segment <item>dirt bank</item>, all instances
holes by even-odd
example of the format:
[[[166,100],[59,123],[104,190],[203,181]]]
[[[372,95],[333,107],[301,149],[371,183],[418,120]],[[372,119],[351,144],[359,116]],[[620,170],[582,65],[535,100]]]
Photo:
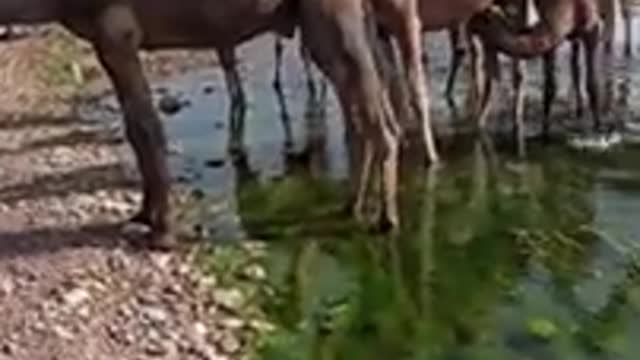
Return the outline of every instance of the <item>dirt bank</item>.
[[[130,249],[118,223],[131,214],[140,198],[135,174],[125,171],[121,165],[130,154],[119,138],[99,123],[83,122],[73,115],[73,103],[107,89],[108,84],[86,44],[80,44],[58,30],[44,32],[30,39],[0,44],[0,196],[0,354],[0,359],[83,359],[220,359],[241,357],[242,345],[238,322],[220,303],[225,301],[223,292],[215,291],[215,280],[200,275],[192,264],[193,254],[152,255]],[[193,53],[176,52],[144,57],[145,65],[152,77],[165,77],[187,69],[211,65],[216,61],[211,52]]]

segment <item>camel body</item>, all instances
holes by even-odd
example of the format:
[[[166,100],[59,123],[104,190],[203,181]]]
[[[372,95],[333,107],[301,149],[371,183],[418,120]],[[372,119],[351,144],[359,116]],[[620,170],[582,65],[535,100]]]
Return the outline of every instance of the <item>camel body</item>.
[[[232,67],[234,47],[262,33],[276,32],[284,36],[292,36],[296,26],[300,26],[305,44],[316,63],[332,82],[338,96],[353,141],[348,143],[352,156],[350,179],[352,190],[350,200],[356,210],[364,201],[364,193],[358,190],[367,187],[375,170],[383,173],[384,210],[378,218],[396,227],[398,223],[395,195],[398,151],[392,110],[385,98],[382,83],[378,77],[365,20],[368,16],[359,0],[166,0],[1,0],[0,5],[0,25],[59,22],[77,35],[91,42],[101,63],[114,85],[123,113],[127,138],[133,148],[142,177],[143,200],[141,210],[132,220],[150,225],[151,247],[170,248],[175,244],[169,201],[170,176],[166,159],[166,140],[163,127],[151,101],[151,92],[138,55],[139,49],[198,48],[215,48],[229,59],[228,70]],[[231,83],[239,83],[239,79],[232,79]]]
[[[141,33],[139,47],[147,50],[174,48],[204,48],[233,46],[248,40],[258,34],[272,30],[291,36],[294,27],[288,5],[291,1],[283,0],[193,0],[173,1],[139,0],[116,1],[112,0],[89,1],[83,0],[3,0],[0,4],[0,24],[33,24],[51,22],[61,22],[77,34],[88,39],[95,39],[97,35],[94,21],[105,9],[119,3],[132,10]]]

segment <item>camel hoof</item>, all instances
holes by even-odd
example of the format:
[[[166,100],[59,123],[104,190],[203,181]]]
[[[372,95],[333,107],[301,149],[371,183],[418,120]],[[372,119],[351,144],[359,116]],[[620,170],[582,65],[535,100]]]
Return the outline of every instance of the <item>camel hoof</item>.
[[[294,153],[294,144],[292,140],[289,139],[284,142],[284,154],[286,155],[290,155]]]
[[[244,148],[245,147],[239,146],[230,146],[228,151],[231,159],[235,163],[239,161],[243,161],[247,159],[247,153]]]
[[[377,231],[384,234],[388,235],[393,236],[398,234],[400,229],[399,222],[397,218],[390,218],[387,216],[382,216],[377,223]]]
[[[426,160],[426,164],[425,164],[427,168],[436,167],[438,167],[441,163],[442,162],[439,156],[437,155],[429,155]]]
[[[158,251],[165,252],[175,250],[179,244],[176,238],[172,233],[168,232],[156,233],[158,232],[151,232],[149,240],[148,249],[154,251]]]
[[[150,226],[152,225],[151,218],[150,214],[147,211],[141,210],[127,221],[130,223],[139,224],[143,225]]]

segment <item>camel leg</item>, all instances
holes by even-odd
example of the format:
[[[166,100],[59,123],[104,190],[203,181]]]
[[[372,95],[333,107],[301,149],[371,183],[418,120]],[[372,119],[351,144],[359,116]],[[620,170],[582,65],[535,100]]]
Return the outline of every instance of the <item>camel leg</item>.
[[[284,131],[285,142],[284,143],[285,151],[289,151],[293,146],[293,138],[291,126],[291,118],[289,114],[288,107],[282,84],[282,77],[281,72],[283,60],[284,46],[282,38],[277,36],[274,43],[274,50],[275,56],[274,63],[274,79],[272,84],[276,97],[280,111],[280,115]]]
[[[611,112],[616,94],[613,65],[614,47],[615,28],[616,22],[616,2],[612,0],[608,0],[605,5],[606,7],[602,9],[604,26],[603,31],[603,70],[605,74],[604,83],[604,93],[602,110],[606,112]]]
[[[573,91],[575,98],[575,115],[577,119],[582,118],[584,110],[584,103],[581,84],[581,80],[582,74],[581,75],[580,56],[580,43],[575,40],[571,42],[571,58],[570,62],[572,83]]]
[[[598,130],[601,126],[599,88],[599,76],[597,66],[597,60],[600,32],[598,28],[596,28],[585,35],[582,40],[584,44],[584,50],[586,58],[587,72],[587,94],[588,92],[590,110],[592,117],[594,129]]]
[[[513,58],[512,65],[512,76],[514,95],[514,120],[513,131],[514,139],[516,142],[518,156],[524,157],[526,152],[525,145],[525,131],[524,116],[525,94],[523,87],[525,79],[525,70],[522,61]]]
[[[317,94],[317,91],[313,73],[311,61],[308,52],[302,43],[299,48],[300,55],[303,65],[304,72],[305,72],[307,88],[309,93],[309,96],[315,98]]]
[[[543,56],[544,82],[543,107],[543,122],[542,135],[544,139],[548,139],[550,134],[550,116],[553,103],[557,94],[556,64],[556,54],[554,50],[548,52]]]
[[[469,118],[478,119],[480,111],[480,102],[482,91],[487,80],[487,75],[485,72],[485,60],[481,42],[479,37],[473,35],[469,32],[467,35],[467,43],[469,44],[471,59],[471,85],[470,89],[467,93],[465,112]]]
[[[445,93],[447,100],[450,104],[454,104],[454,94],[455,84],[459,70],[466,56],[466,50],[463,37],[464,27],[460,26],[449,29],[449,33],[451,52],[451,58],[450,71],[447,78]]]
[[[276,36],[274,42],[274,76],[272,86],[276,91],[280,91],[282,87],[281,78],[282,58],[283,60],[284,47],[283,40],[280,36]]]
[[[402,22],[402,29],[398,34],[398,41],[402,55],[405,61],[409,86],[411,93],[411,101],[421,123],[424,145],[426,149],[429,162],[433,164],[440,162],[436,147],[430,117],[430,98],[425,69],[428,65],[423,64],[421,39],[422,33],[421,23],[418,14],[414,12],[418,9],[418,5],[416,4],[408,7],[409,12],[404,14],[404,18]]]
[[[633,53],[632,48],[633,39],[632,38],[632,17],[628,14],[623,14],[624,31],[625,35],[624,46],[624,53],[627,58],[631,58]]]
[[[172,235],[169,200],[170,178],[166,157],[167,151],[167,142],[163,127],[153,106],[150,88],[144,74],[137,52],[142,35],[133,11],[128,6],[119,4],[106,7],[98,16],[96,26],[98,33],[93,43],[99,60],[109,76],[114,86],[123,111],[127,138],[132,146],[142,176],[143,194],[142,209],[135,218],[151,226],[151,245],[163,249],[173,246],[175,240]]]
[[[237,63],[234,48],[219,48],[218,55],[224,75],[230,102],[230,111],[229,115],[230,123],[230,133],[229,152],[234,155],[244,154],[245,151],[243,142],[244,126],[247,106],[246,97],[242,85],[242,81],[237,68]]]
[[[11,39],[13,36],[13,30],[11,25],[8,25],[4,26],[4,33],[1,34],[3,35],[0,35],[0,41],[3,41]]]
[[[494,83],[499,77],[499,67],[497,55],[498,53],[487,47],[483,47],[484,59],[484,67],[485,79],[480,101],[480,107],[477,122],[478,129],[483,131],[486,130],[487,120],[491,110],[491,100],[493,96],[493,89]]]
[[[361,189],[367,189],[373,170],[382,170],[384,206],[384,212],[378,221],[393,228],[397,228],[399,224],[399,217],[397,208],[398,137],[389,126],[392,112],[385,114],[385,109],[389,110],[387,93],[380,78],[371,45],[372,34],[365,26],[364,8],[361,3],[342,4],[342,12],[340,17],[336,17],[330,3],[309,1],[301,3],[302,32],[305,44],[321,69],[332,81],[344,112],[347,132],[361,144],[364,153],[357,163],[351,162],[350,169],[361,167],[360,176],[356,177],[351,169],[350,182],[358,181]],[[355,205],[362,206],[364,200],[363,191],[357,194]],[[353,148],[352,140],[347,142],[348,147]],[[363,210],[354,207],[354,214]]]

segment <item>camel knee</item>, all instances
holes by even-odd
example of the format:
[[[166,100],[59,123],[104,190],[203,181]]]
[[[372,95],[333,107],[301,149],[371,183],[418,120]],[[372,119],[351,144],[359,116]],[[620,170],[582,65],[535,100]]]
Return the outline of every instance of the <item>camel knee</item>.
[[[98,19],[99,36],[96,40],[99,46],[106,48],[133,48],[137,50],[142,39],[142,31],[136,19],[132,9],[128,6],[123,4],[114,4],[107,7],[103,10]]]

